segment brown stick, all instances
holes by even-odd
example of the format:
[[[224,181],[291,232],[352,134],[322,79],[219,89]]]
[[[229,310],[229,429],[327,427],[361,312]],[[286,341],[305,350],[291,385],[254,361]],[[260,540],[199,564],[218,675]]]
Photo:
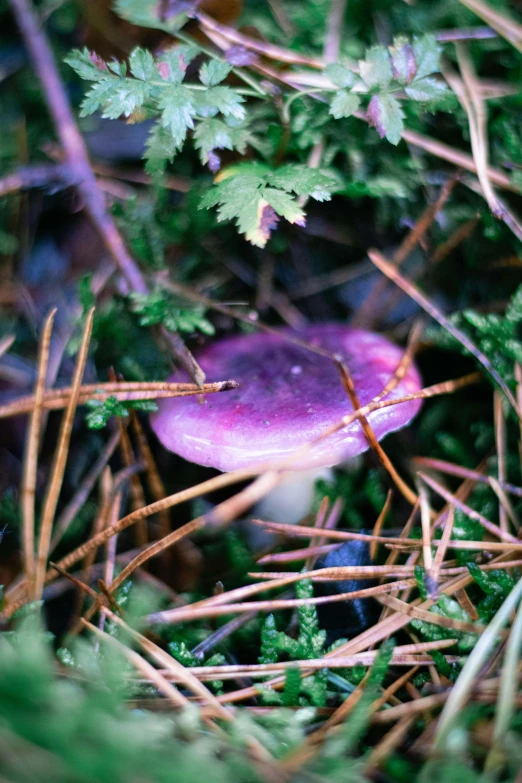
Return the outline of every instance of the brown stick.
[[[16,193],[25,190],[50,187],[59,189],[63,189],[78,184],[77,180],[72,176],[69,167],[63,164],[43,164],[45,165],[24,166],[0,179],[0,197]]]
[[[97,184],[95,176],[90,164],[85,144],[76,124],[66,93],[59,76],[53,54],[43,30],[38,22],[31,0],[8,0],[44,91],[49,110],[53,119],[57,133],[64,151],[67,164],[74,179],[78,181],[78,192],[91,219],[120,271],[134,292],[147,293],[147,284],[138,266],[128,253],[112,217],[107,210],[104,197]],[[205,375],[178,334],[163,333],[176,357],[198,386],[204,383]]]

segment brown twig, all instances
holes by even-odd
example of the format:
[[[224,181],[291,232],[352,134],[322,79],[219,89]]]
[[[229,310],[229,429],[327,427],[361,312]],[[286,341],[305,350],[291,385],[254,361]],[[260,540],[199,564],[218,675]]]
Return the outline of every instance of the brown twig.
[[[112,217],[106,207],[104,196],[98,187],[94,173],[90,165],[85,144],[79,132],[49,44],[30,0],[8,0],[44,91],[48,107],[64,152],[66,164],[73,178],[78,181],[77,190],[91,219],[118,268],[134,292],[145,294],[148,290],[146,282],[138,266],[128,253]],[[198,386],[204,383],[205,375],[179,336],[163,331],[163,335],[177,358]]]
[[[325,66],[323,60],[319,58],[309,57],[273,44],[249,36],[239,32],[235,29],[217,22],[203,11],[198,11],[195,16],[200,23],[203,30],[208,33],[216,33],[227,41],[231,45],[233,44],[242,46],[252,51],[257,52],[267,58],[276,60],[282,62],[306,65],[313,68],[321,69]]]
[[[368,254],[373,263],[388,277],[407,293],[413,299],[433,318],[469,351],[482,365],[502,390],[516,412],[518,417],[522,419],[522,414],[513,395],[502,378],[486,357],[461,330],[454,326],[433,304],[429,299],[425,296],[394,267],[378,250],[370,250]]]
[[[52,331],[56,310],[52,310],[46,320],[40,344],[37,365],[37,377],[34,398],[34,403],[27,429],[21,493],[22,521],[22,546],[25,578],[27,582],[29,594],[33,595],[35,572],[35,548],[34,544],[35,512],[35,495],[39,445],[43,403]]]
[[[66,461],[70,442],[81,382],[86,364],[92,328],[94,313],[94,307],[88,314],[86,321],[80,349],[78,353],[69,402],[63,416],[52,468],[42,512],[35,575],[35,599],[39,600],[42,593],[53,523],[64,474]]]
[[[140,382],[87,384],[80,386],[78,404],[84,405],[91,400],[98,400],[103,401],[110,397],[114,397],[119,401],[124,402],[137,400],[156,399],[191,396],[226,391],[238,388],[239,384],[233,380],[206,384],[200,387],[195,384],[159,382]],[[0,419],[29,413],[34,409],[35,399],[32,395],[19,398],[0,407]],[[42,404],[45,409],[57,410],[66,406],[71,393],[71,387],[47,390],[44,395]]]
[[[0,178],[0,197],[13,194],[25,190],[43,188],[53,191],[60,189],[64,189],[78,184],[78,180],[71,176],[70,168],[66,165],[62,164],[43,164],[45,165],[24,166],[12,173]]]
[[[51,551],[53,551],[73,521],[88,498],[101,474],[105,469],[117,446],[119,441],[119,432],[114,432],[103,451],[85,476],[78,490],[60,515],[56,521],[54,532],[51,542]]]

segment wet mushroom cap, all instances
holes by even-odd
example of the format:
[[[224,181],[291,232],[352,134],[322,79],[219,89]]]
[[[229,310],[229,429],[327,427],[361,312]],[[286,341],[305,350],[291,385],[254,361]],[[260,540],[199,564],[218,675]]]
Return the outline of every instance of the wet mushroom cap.
[[[165,448],[193,462],[227,472],[284,457],[315,438],[353,409],[341,384],[338,371],[331,360],[285,340],[285,333],[341,357],[350,370],[360,402],[363,406],[380,393],[395,371],[404,351],[377,334],[329,323],[282,330],[277,334],[258,333],[227,338],[208,344],[197,358],[209,381],[233,378],[240,383],[239,389],[205,396],[203,403],[198,397],[159,400],[159,412],[152,416],[152,427]],[[321,441],[291,466],[296,470],[337,464],[366,450],[369,446],[358,421]],[[421,400],[414,400],[372,412],[367,417],[378,439],[407,425],[420,408]],[[419,375],[412,363],[405,376],[387,398],[397,398],[417,391],[422,387]],[[169,380],[184,381],[186,376],[180,370]]]

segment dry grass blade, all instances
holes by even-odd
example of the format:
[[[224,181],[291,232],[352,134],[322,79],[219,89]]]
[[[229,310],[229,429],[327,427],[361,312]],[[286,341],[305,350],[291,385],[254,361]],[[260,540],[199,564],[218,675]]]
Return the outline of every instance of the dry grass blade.
[[[502,668],[500,676],[500,683],[493,735],[493,745],[485,762],[485,771],[490,772],[504,765],[504,743],[510,729],[514,711],[516,698],[516,689],[512,686],[518,679],[520,660],[522,649],[522,603],[518,609],[507,644]]]
[[[457,57],[463,81],[450,71],[445,72],[445,77],[455,93],[467,115],[473,157],[475,161],[478,178],[482,189],[482,193],[492,212],[496,217],[503,218],[503,211],[495,194],[488,175],[488,155],[486,106],[480,92],[480,83],[476,77],[472,63],[464,44],[456,43]]]
[[[494,393],[494,420],[498,470],[498,481],[496,484],[496,491],[500,501],[499,510],[499,525],[503,531],[508,531],[507,514],[502,498],[499,494],[502,490],[498,482],[504,482],[506,478],[506,425],[503,410],[502,398],[498,392]]]
[[[391,596],[380,595],[377,600],[387,606],[416,619],[454,631],[458,631],[466,633],[477,634],[483,633],[487,628],[484,626],[465,621],[457,620],[430,612]]]
[[[139,643],[151,658],[171,672],[176,674],[186,686],[205,703],[209,705],[215,712],[216,716],[228,721],[231,717],[230,713],[218,702],[216,698],[191,672],[192,671],[184,666],[150,640],[132,628],[117,615],[107,609],[106,611],[111,620],[124,629],[133,639]]]
[[[374,746],[368,757],[366,764],[365,771],[370,773],[383,764],[391,756],[398,746],[405,738],[412,724],[416,719],[415,714],[402,717],[377,745]]]
[[[422,538],[422,546],[424,566],[428,572],[432,567],[431,538],[430,523],[431,513],[427,494],[425,489],[421,484],[419,491],[419,496],[421,516]]]
[[[500,631],[508,621],[511,614],[519,602],[522,595],[522,578],[512,590],[476,644],[453,687],[439,720],[434,745],[435,751],[442,751],[445,746],[452,726],[456,718],[460,713],[475,683],[480,670],[496,644]]]
[[[50,549],[53,552],[59,542],[69,527],[88,498],[102,472],[104,471],[118,444],[119,440],[119,432],[115,432],[111,436],[105,448],[84,478],[78,490],[58,518],[55,525],[54,533],[51,540]]]
[[[390,508],[393,495],[392,490],[389,490],[387,494],[386,500],[373,528],[372,536],[376,537],[380,535],[383,525]],[[369,550],[370,558],[373,562],[376,559],[379,543],[375,538],[371,541]]]
[[[482,473],[442,460],[424,457],[414,457],[413,462],[417,465],[459,477],[472,480],[472,481],[491,485],[491,477],[482,474]],[[497,483],[503,491],[522,497],[522,488],[510,484],[503,481]]]
[[[401,550],[422,547],[422,539],[416,539],[401,537],[381,536],[338,530],[325,530],[322,534],[323,538],[341,541],[357,540],[384,544],[393,549]],[[522,548],[522,542],[517,539],[510,540],[503,542],[492,542],[457,540],[449,540],[443,545],[456,549],[500,551],[515,551]],[[289,537],[299,537],[310,538],[314,534],[309,527],[280,523],[268,522],[261,520],[251,520],[256,524],[266,528],[271,531],[284,534]],[[442,540],[431,540],[431,546],[439,547],[443,544]],[[449,501],[461,505],[453,496],[449,495]],[[261,576],[257,572],[255,576]],[[270,573],[264,576],[270,577]],[[464,509],[469,508],[464,505]]]
[[[522,419],[522,414],[513,395],[502,378],[486,357],[471,341],[464,333],[452,324],[424,294],[403,276],[399,272],[378,250],[369,250],[368,255],[375,265],[404,291],[473,355],[482,365],[500,387],[515,411],[518,417]]]
[[[135,411],[130,411],[131,423],[136,439],[140,456],[145,466],[148,484],[154,500],[160,500],[166,496],[166,491],[158,470],[146,436],[138,416]],[[160,538],[163,538],[170,533],[170,517],[168,508],[158,513],[160,533]]]
[[[326,654],[326,658],[336,655],[346,655],[362,651],[374,645],[395,634],[402,628],[409,624],[410,620],[408,616],[397,612],[381,621],[331,652]],[[468,573],[450,579],[441,586],[441,590],[447,595],[452,595],[458,590],[467,586],[473,580]],[[226,703],[232,703],[242,701],[256,696],[256,688],[247,687],[226,695]],[[266,687],[281,689],[284,684],[284,678],[276,678],[265,683]],[[434,603],[429,599],[421,603],[419,598],[413,604],[423,609],[427,609]],[[493,561],[497,565],[501,562],[505,562],[507,556],[501,555]]]
[[[378,651],[368,651],[350,656],[314,659],[308,659],[297,661],[284,661],[275,663],[263,664],[240,665],[195,666],[190,668],[190,673],[202,681],[211,681],[217,679],[237,679],[248,676],[266,676],[267,674],[282,673],[289,668],[296,668],[302,670],[318,671],[322,669],[351,668],[359,665],[370,666],[374,664]],[[425,653],[435,650],[445,649],[455,644],[456,639],[451,639],[417,645],[404,645],[395,649],[391,662],[393,666],[414,666],[431,665],[433,659]],[[183,678],[170,667],[165,674],[177,682],[183,682]],[[450,656],[452,660],[456,657]],[[408,677],[412,675],[409,671]]]
[[[61,489],[67,456],[80,387],[87,358],[92,328],[94,312],[94,307],[87,315],[81,346],[78,354],[70,399],[62,420],[61,426],[46,495],[43,507],[37,556],[34,594],[36,600],[40,599],[44,582],[53,522],[59,495]]]
[[[16,335],[7,335],[0,340],[0,358],[8,351],[13,344],[16,338]]]
[[[38,457],[42,412],[42,403],[44,395],[52,331],[56,310],[53,310],[46,319],[40,344],[37,365],[37,377],[34,398],[34,403],[27,429],[21,492],[22,530],[22,543],[24,571],[29,593],[32,597],[34,590],[35,566],[35,498]]]
[[[490,27],[503,37],[518,50],[522,52],[522,25],[501,13],[495,8],[481,0],[458,0],[465,6],[486,22]]]
[[[89,384],[81,386],[79,391],[78,404],[84,405],[90,400],[104,401],[109,397],[114,397],[120,402],[148,399],[152,400],[165,398],[182,397],[214,393],[231,390],[238,387],[238,383],[232,380],[206,384],[200,387],[195,384],[181,383],[151,382],[133,382]],[[0,419],[29,413],[34,408],[34,396],[25,396],[0,407]],[[72,391],[70,387],[46,391],[43,401],[43,408],[56,410],[66,407]]]
[[[267,58],[276,60],[282,62],[306,65],[313,68],[320,69],[324,69],[324,63],[322,59],[309,57],[300,54],[292,50],[283,48],[257,38],[251,37],[239,32],[234,28],[218,23],[211,17],[202,11],[198,11],[196,16],[205,33],[216,33],[227,41],[253,51],[257,52]]]
[[[415,584],[415,580],[411,579],[376,586],[334,595],[299,599],[278,599],[262,601],[250,601],[243,603],[210,604],[210,598],[197,604],[166,610],[149,615],[146,619],[151,624],[170,624],[181,623],[198,619],[223,616],[236,613],[267,612],[285,609],[294,609],[300,606],[315,605],[372,597],[386,593],[402,590]],[[289,577],[276,582],[259,585],[251,585],[252,590],[250,594],[287,585],[297,580]],[[228,593],[223,594],[225,600],[232,600]]]
[[[391,262],[395,267],[400,267],[412,252],[417,244],[421,241],[436,217],[447,201],[457,181],[457,177],[455,174],[442,188],[438,198],[434,203],[428,205],[392,256]],[[390,308],[390,301],[384,296],[388,283],[387,279],[383,278],[377,282],[358,310],[352,322],[354,326],[364,325],[369,328],[374,327],[378,315],[382,324]]]
[[[455,515],[453,506],[451,506],[444,526],[442,538],[436,552],[429,575],[430,598],[436,598],[438,594],[438,584],[440,572],[453,529]]]
[[[463,240],[470,236],[475,228],[480,222],[480,217],[478,216],[470,219],[456,228],[448,238],[448,239],[441,243],[432,254],[429,261],[434,265],[439,263],[445,259]]]
[[[417,496],[404,481],[395,468],[374,433],[366,417],[360,415],[359,420],[368,444],[403,496],[411,505],[415,505],[417,501]],[[336,365],[340,374],[342,384],[355,410],[361,409],[361,405],[357,394],[348,368],[343,362],[337,361]]]
[[[135,458],[132,446],[126,425],[120,416],[117,423],[120,436],[120,454],[124,465],[130,467],[135,464]],[[130,478],[130,492],[133,512],[142,508],[146,505],[145,495],[139,475],[133,474]],[[136,540],[136,545],[140,547],[145,546],[148,542],[148,532],[146,520],[140,520],[135,524],[134,529]]]
[[[418,475],[422,480],[449,503],[463,511],[466,515],[480,523],[487,531],[500,540],[516,544],[519,540],[508,532],[500,530],[500,528],[474,509],[461,501],[454,495],[448,491],[435,480],[419,471]]]
[[[162,674],[140,655],[112,636],[100,630],[90,623],[82,619],[82,625],[108,644],[114,647],[126,657],[145,678],[153,683],[164,696],[170,700],[174,707],[179,708],[187,707],[189,703],[188,699],[181,694]]]

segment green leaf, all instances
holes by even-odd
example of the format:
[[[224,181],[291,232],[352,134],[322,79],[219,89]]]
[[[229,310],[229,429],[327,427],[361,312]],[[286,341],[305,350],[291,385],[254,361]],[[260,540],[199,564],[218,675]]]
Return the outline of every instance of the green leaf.
[[[105,79],[104,81],[94,84],[87,93],[81,104],[80,117],[85,117],[97,111],[101,108],[114,92],[113,81]]]
[[[103,117],[111,119],[116,119],[122,115],[128,117],[138,108],[142,106],[150,92],[150,86],[143,82],[127,78],[121,80],[115,85],[112,93],[106,99],[102,112]]]
[[[446,85],[443,82],[431,77],[426,77],[421,79],[417,79],[411,84],[405,87],[405,91],[409,98],[418,101],[427,101],[438,98],[447,91]]]
[[[172,162],[175,156],[182,146],[184,141],[179,142],[172,135],[169,129],[162,127],[158,122],[152,129],[147,140],[145,157],[146,161],[145,167],[147,172],[152,175],[164,171],[167,162]]]
[[[132,310],[140,316],[139,321],[142,326],[162,324],[171,332],[181,332],[192,333],[198,331],[211,337],[215,332],[213,325],[205,316],[205,309],[203,305],[185,303],[165,293],[159,288],[149,294],[132,293],[130,297],[132,301]]]
[[[174,49],[170,49],[165,52],[158,58],[157,69],[162,79],[167,82],[173,84],[181,84],[185,77],[188,62],[190,62],[190,54],[185,46],[182,50],[182,47]]]
[[[276,663],[278,659],[277,642],[278,633],[274,615],[270,613],[267,615],[266,619],[261,628],[261,636],[260,655],[258,659],[259,663]]]
[[[237,150],[240,154],[244,154],[248,142],[251,137],[250,131],[244,127],[234,127],[229,125],[221,120],[212,118],[204,120],[197,125],[194,134],[194,145],[199,151],[202,164],[208,164],[212,172],[219,170],[221,162],[215,151],[224,149],[231,150]]]
[[[144,81],[149,81],[156,77],[156,69],[154,59],[151,53],[147,50],[137,47],[139,48],[134,49],[129,58],[129,67],[132,74],[136,79]]]
[[[162,111],[161,124],[164,127],[168,127],[172,135],[173,140],[177,147],[181,146],[185,140],[188,129],[194,129],[194,123],[193,119],[196,115],[196,110],[193,102],[191,90],[181,85],[169,85],[166,89],[162,90],[159,101],[159,106]]]
[[[180,14],[163,21],[158,12],[158,2],[149,0],[115,0],[114,9],[119,16],[137,26],[158,29],[170,32],[177,30],[184,25],[187,19],[187,14]]]
[[[386,88],[392,80],[393,76],[390,57],[388,52],[383,46],[376,46],[366,51],[366,59],[359,61],[359,68],[360,76],[369,90],[377,87]]]
[[[326,65],[325,72],[328,77],[332,82],[335,85],[342,88],[349,88],[353,86],[356,80],[356,76],[353,71],[348,69],[339,63],[330,63]]]
[[[336,186],[336,182],[332,177],[317,169],[312,169],[300,164],[288,164],[266,174],[266,177],[269,184],[275,187],[289,191],[293,191],[298,195],[306,195],[320,201],[329,200],[332,189]]]
[[[331,103],[330,109],[330,113],[337,119],[348,117],[352,116],[359,107],[360,103],[360,99],[358,95],[342,90],[337,92]]]
[[[395,145],[399,143],[403,129],[403,114],[400,105],[394,96],[390,95],[374,95],[371,100],[368,109],[367,116],[369,124],[375,127],[380,137],[385,138],[391,143]]]
[[[226,116],[231,116],[238,120],[243,120],[245,117],[245,109],[241,104],[245,101],[244,97],[228,86],[219,86],[210,88],[204,92],[199,94],[197,100],[197,111],[205,116],[213,115],[219,112]]]
[[[263,190],[263,198],[260,203],[264,210],[264,201],[279,215],[283,217],[289,222],[293,224],[304,225],[305,221],[305,213],[298,205],[294,197],[289,193],[273,188],[268,187]]]
[[[128,416],[128,410],[126,406],[120,403],[115,396],[110,396],[105,400],[87,400],[86,407],[90,409],[86,416],[86,422],[89,429],[100,429],[104,427],[112,416],[124,417]]]
[[[257,164],[240,164],[224,172],[215,186],[204,194],[199,208],[210,208],[218,205],[218,221],[235,219],[241,233],[245,234],[246,239],[256,246],[264,247],[280,217],[299,225],[303,225],[305,217],[303,210],[298,206],[294,193],[298,195],[308,195],[319,200],[330,198],[330,189],[335,185],[334,181],[319,171],[308,169],[304,166],[290,164],[274,171],[265,166]]]
[[[82,50],[74,49],[64,58],[64,62],[74,69],[74,70],[81,79],[88,81],[98,81],[104,78],[107,73],[107,68],[102,59],[98,57],[95,53],[91,53],[86,47]]]
[[[434,36],[430,34],[426,34],[420,38],[415,38],[412,45],[417,65],[415,77],[419,79],[439,71],[439,67],[440,55],[442,50]]]
[[[206,86],[211,87],[217,85],[225,79],[232,69],[232,66],[226,62],[213,59],[206,62],[201,66],[199,74],[200,81]]]

